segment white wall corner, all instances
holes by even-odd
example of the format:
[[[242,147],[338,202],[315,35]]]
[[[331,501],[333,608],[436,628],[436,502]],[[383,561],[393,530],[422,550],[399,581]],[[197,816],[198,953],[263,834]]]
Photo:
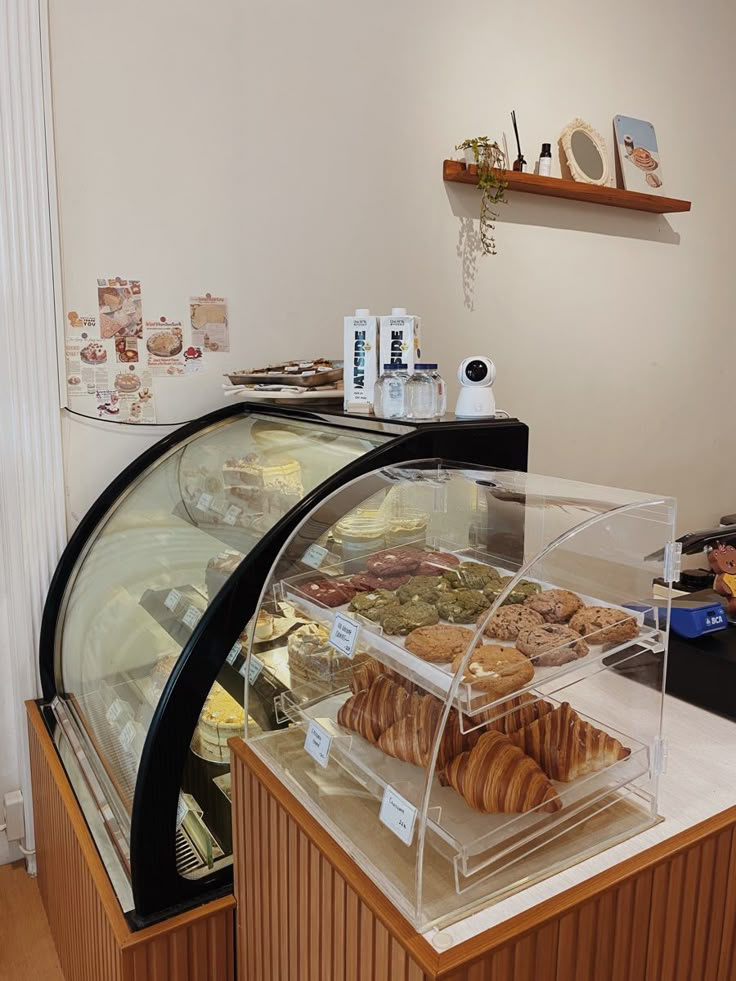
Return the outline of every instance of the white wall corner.
[[[24,700],[40,695],[38,675],[38,641],[43,607],[48,585],[65,540],[64,495],[61,448],[57,345],[57,300],[54,269],[57,217],[55,208],[49,102],[47,98],[48,74],[43,67],[47,17],[46,0],[5,0],[0,7],[0,335],[5,339],[0,367],[0,403],[3,421],[0,427],[0,561],[4,573],[0,579],[6,613],[0,652],[0,683],[10,685],[10,711],[0,717],[0,768],[5,780],[22,789],[26,805],[27,847],[34,845]]]

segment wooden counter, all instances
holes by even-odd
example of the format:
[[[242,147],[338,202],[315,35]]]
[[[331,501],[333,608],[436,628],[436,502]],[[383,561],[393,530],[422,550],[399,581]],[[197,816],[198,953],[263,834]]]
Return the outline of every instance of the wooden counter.
[[[651,829],[437,932],[417,933],[374,883],[277,778],[251,746],[232,740],[238,979],[242,981],[577,981],[730,981],[736,978],[736,724],[667,696],[664,725],[670,742],[670,763],[661,787],[660,810],[665,820]]]

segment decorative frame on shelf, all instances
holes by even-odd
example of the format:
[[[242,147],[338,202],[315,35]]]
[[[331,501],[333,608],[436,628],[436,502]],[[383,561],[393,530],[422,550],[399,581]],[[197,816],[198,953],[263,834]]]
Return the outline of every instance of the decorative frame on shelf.
[[[574,181],[600,186],[608,186],[611,174],[611,168],[608,155],[608,149],[604,137],[590,125],[579,118],[574,118],[562,131],[559,138],[559,142],[563,149],[570,172]],[[581,133],[590,140],[599,154],[602,165],[602,175],[597,178],[590,177],[578,162],[572,144],[573,138],[576,133]]]

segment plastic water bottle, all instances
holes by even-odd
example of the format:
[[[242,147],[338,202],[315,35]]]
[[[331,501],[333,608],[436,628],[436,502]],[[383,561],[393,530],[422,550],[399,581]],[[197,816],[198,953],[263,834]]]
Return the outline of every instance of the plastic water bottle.
[[[438,411],[436,393],[436,383],[431,369],[438,367],[429,363],[416,363],[414,372],[406,384],[406,412],[407,418],[415,420],[431,420],[437,417]]]
[[[430,363],[431,372],[435,385],[436,410],[436,418],[440,420],[443,419],[447,412],[447,386],[439,371],[437,363]]]
[[[404,363],[385,364],[382,373],[376,383],[374,390],[374,413],[379,417],[388,419],[405,417],[405,389],[408,378],[407,367]]]

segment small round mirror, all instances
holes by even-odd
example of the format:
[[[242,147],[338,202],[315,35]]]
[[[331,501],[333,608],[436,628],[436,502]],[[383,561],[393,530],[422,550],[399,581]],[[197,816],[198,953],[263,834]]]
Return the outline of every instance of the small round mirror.
[[[592,181],[600,180],[604,171],[604,164],[600,151],[589,135],[581,130],[576,130],[571,137],[571,148],[577,164],[581,171]]]

